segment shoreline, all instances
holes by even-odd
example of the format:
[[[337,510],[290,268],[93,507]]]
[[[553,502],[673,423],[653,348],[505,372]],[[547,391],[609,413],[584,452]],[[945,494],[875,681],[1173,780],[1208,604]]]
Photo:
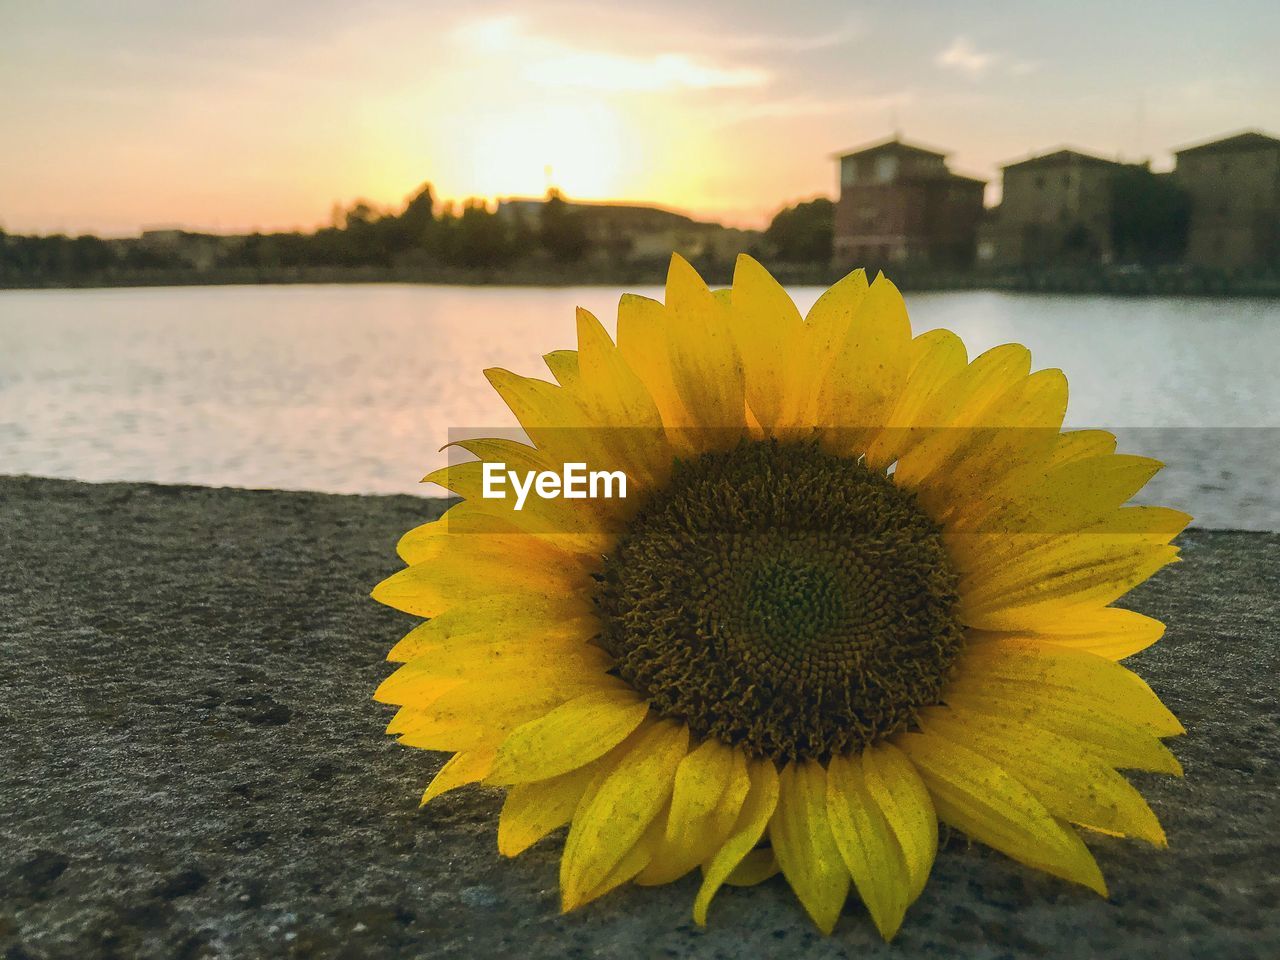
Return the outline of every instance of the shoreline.
[[[481,287],[662,286],[667,265],[650,263],[619,268],[584,265],[574,268],[525,265],[502,268],[476,269],[369,267],[296,267],[264,270],[252,269],[153,271],[79,277],[0,278],[0,290],[42,290],[281,285],[331,285],[398,284]],[[908,292],[980,291],[1058,295],[1105,295],[1125,297],[1211,297],[1280,299],[1280,273],[1238,276],[1189,269],[1138,271],[1115,268],[989,272],[941,273],[896,269],[890,265],[883,269],[899,288]],[[780,265],[772,271],[784,286],[830,286],[845,273],[822,265]],[[732,263],[694,262],[707,282],[722,287],[732,283]]]
[[[782,881],[721,892],[704,932],[688,919],[697,878],[658,888],[624,888],[582,911],[561,917],[556,906],[559,836],[508,862],[495,852],[498,792],[460,789],[419,810],[416,799],[444,756],[400,747],[382,732],[392,711],[370,700],[390,648],[416,621],[369,600],[371,586],[398,567],[393,547],[402,532],[440,512],[444,498],[350,495],[0,477],[0,639],[10,680],[0,719],[0,953],[15,956],[504,956],[624,956],[634,952],[735,960],[758,956],[912,958],[977,954],[1177,960],[1198,956],[1267,957],[1280,952],[1273,857],[1280,779],[1280,729],[1271,718],[1272,680],[1280,669],[1274,569],[1280,534],[1192,529],[1179,538],[1186,559],[1128,595],[1126,604],[1169,622],[1167,638],[1130,661],[1183,721],[1189,733],[1170,742],[1186,778],[1133,775],[1169,833],[1169,849],[1088,834],[1111,889],[1108,900],[1025,868],[951,831],[939,855],[933,878],[891,947],[880,942],[860,905],[850,902],[833,938],[820,937]]]

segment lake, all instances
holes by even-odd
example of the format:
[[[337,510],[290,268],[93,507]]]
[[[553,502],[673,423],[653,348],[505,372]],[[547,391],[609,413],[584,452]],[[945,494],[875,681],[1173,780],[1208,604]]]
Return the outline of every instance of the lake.
[[[363,493],[441,492],[416,483],[424,473],[445,462],[438,449],[452,434],[509,431],[513,421],[480,373],[490,365],[545,377],[540,354],[574,345],[574,306],[586,306],[611,328],[620,290],[607,288],[479,288],[391,285],[208,287],[0,292],[0,472],[93,480],[132,480]],[[1280,301],[1233,299],[1132,299],[964,291],[907,295],[915,331],[944,326],[962,335],[972,355],[1010,339],[1030,346],[1036,367],[1062,367],[1072,385],[1068,425],[1106,427],[1121,435],[1121,450],[1159,457],[1168,464],[1141,499],[1186,509],[1204,526],[1280,530],[1280,377]],[[814,287],[792,291],[803,310],[821,293]]]

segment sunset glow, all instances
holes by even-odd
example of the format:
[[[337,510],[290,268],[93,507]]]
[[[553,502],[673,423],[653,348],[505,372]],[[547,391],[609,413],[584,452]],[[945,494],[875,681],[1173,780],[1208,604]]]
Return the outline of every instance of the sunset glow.
[[[834,2],[791,10],[760,4],[689,7],[659,2],[623,11],[545,0],[516,5],[280,3],[247,18],[207,5],[131,3],[6,4],[0,13],[0,125],[18,146],[0,167],[0,226],[14,232],[92,231],[123,236],[157,224],[225,231],[311,227],[326,221],[331,207],[361,198],[395,207],[423,181],[442,199],[544,194],[551,186],[579,199],[622,199],[655,203],[742,226],[760,226],[784,204],[835,190],[831,153],[902,129],[906,136],[950,148],[956,170],[991,179],[1002,162],[1066,141],[1103,155],[1167,162],[1168,148],[1246,126],[1274,124],[1280,72],[1263,41],[1278,15],[1270,4],[1242,2],[1233,16],[1169,15],[1169,30],[1149,31],[1138,13],[1098,3],[1056,13],[1024,6],[985,18],[978,9],[914,11],[895,4],[868,4],[856,13]]]

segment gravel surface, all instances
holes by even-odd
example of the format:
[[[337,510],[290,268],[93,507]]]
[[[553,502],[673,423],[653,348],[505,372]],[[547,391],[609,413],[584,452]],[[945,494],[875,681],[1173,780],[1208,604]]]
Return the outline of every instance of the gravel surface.
[[[1028,870],[955,834],[947,838],[930,883],[892,947],[880,942],[860,905],[851,902],[833,938],[818,935],[781,879],[720,893],[705,932],[690,922],[695,878],[657,889],[625,888],[570,917],[557,914],[558,836],[509,862],[495,852],[498,793],[476,788],[456,792],[419,811],[416,798],[444,757],[400,747],[381,733],[391,710],[369,698],[388,668],[382,658],[412,621],[367,599],[370,587],[397,565],[392,546],[401,532],[439,512],[439,500],[0,478],[0,957],[19,958],[168,957],[831,957],[1260,958],[1280,957],[1280,810],[1277,805],[1280,534],[1191,530],[1182,537],[1185,560],[1129,596],[1133,606],[1170,622],[1166,640],[1132,661],[1187,725],[1189,735],[1173,743],[1187,777],[1136,776],[1170,835],[1169,851],[1103,837],[1089,838],[1111,886],[1110,900]]]

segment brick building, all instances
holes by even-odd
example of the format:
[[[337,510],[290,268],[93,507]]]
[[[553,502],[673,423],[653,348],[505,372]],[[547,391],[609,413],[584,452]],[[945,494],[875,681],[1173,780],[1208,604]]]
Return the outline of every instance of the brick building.
[[[1256,131],[1249,131],[1174,151],[1176,162],[1174,176],[1190,199],[1190,218],[1186,256],[1188,263],[1226,270],[1280,265],[1280,140]]]
[[[945,153],[902,142],[895,138],[839,155],[840,191],[835,213],[834,258],[838,267],[903,265],[942,268],[964,268],[973,264],[977,225],[982,216],[984,181],[955,174],[947,168]]]
[[[1125,165],[1072,149],[1064,148],[1002,166],[1002,202],[991,211],[981,230],[979,261],[1000,266],[1020,266],[1106,263],[1111,261],[1111,180]]]

